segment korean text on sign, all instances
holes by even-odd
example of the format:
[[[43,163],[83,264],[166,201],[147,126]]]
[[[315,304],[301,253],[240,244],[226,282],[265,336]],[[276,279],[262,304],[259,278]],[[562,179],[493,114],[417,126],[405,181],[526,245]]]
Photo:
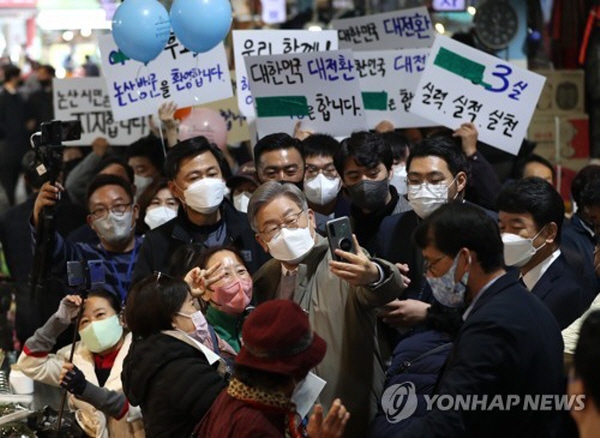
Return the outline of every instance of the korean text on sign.
[[[253,120],[256,116],[253,104],[253,97],[251,93],[249,77],[250,73],[246,69],[244,58],[250,56],[260,56],[299,53],[325,52],[338,49],[337,31],[330,30],[317,32],[304,30],[235,30],[233,34],[234,55],[236,72],[238,83],[237,95],[240,112]],[[263,66],[263,68],[278,69],[284,67],[280,65]]]
[[[103,69],[115,120],[120,120],[144,115],[155,114],[162,103],[172,101],[183,107],[187,107],[224,99],[233,96],[224,46],[220,44],[208,52],[196,55],[183,47],[172,33],[166,46],[157,58],[146,65],[131,60],[118,49],[111,35],[106,35],[99,38]]]
[[[479,132],[479,140],[515,155],[519,150],[543,87],[545,80],[543,76],[512,65],[500,59],[484,53],[443,36],[438,36],[432,49],[425,70],[422,75],[410,109],[411,112],[453,129],[458,128],[462,122],[473,122]]]
[[[421,75],[425,68],[427,58],[429,53],[428,48],[416,49],[389,50],[379,51],[360,51],[354,53],[355,64],[358,75],[369,128],[373,129],[383,120],[387,120],[393,123],[396,128],[432,126],[433,122],[409,112],[412,101]]]
[[[348,135],[355,130],[366,129],[366,120],[359,86],[358,72],[350,50],[312,53],[249,57],[244,59],[255,99],[258,133],[260,137],[275,132],[287,132],[292,134],[297,120],[303,120],[303,128],[338,136]]]
[[[434,31],[432,22],[426,7],[407,9],[355,18],[332,20],[332,25],[338,32],[340,48],[350,48],[354,50],[375,50],[430,47],[433,43],[434,37]]]
[[[82,145],[89,146],[96,137],[105,137],[112,145],[127,145],[149,133],[149,128],[146,118],[137,118],[118,121],[114,119],[111,108],[109,95],[104,79],[96,77],[94,78],[81,78],[55,79],[53,85],[55,118],[61,120],[79,120],[82,125],[82,135],[80,140],[68,143],[72,145]]]

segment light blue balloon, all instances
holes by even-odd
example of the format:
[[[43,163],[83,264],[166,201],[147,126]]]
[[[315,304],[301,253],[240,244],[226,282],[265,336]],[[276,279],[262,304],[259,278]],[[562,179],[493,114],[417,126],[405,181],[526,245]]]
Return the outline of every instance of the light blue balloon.
[[[175,34],[184,47],[195,53],[201,53],[209,51],[221,42],[227,35],[230,29],[232,21],[232,11],[230,2],[227,0],[174,0],[172,5],[170,14],[172,27]]]
[[[117,9],[114,15],[112,25],[112,31],[115,42],[121,51],[130,58],[141,62],[146,63],[156,58],[163,50],[169,38],[170,32],[170,21],[168,12],[163,5],[156,0],[125,0]]]

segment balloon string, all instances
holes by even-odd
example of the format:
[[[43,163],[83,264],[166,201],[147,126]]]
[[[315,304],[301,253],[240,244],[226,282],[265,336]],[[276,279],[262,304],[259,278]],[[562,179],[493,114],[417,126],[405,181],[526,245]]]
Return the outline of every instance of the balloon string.
[[[195,68],[199,75],[200,74],[201,74],[199,67],[199,58],[198,53],[196,53],[194,54],[195,60]],[[196,94],[196,90],[193,95],[195,102],[199,102],[199,100],[200,100]],[[193,112],[193,107],[192,110]]]
[[[143,64],[141,64],[138,69],[136,75],[135,81],[136,81],[136,91],[138,98],[142,99],[141,98],[141,94],[139,90],[139,86],[137,86],[139,83],[140,74],[143,68],[147,66]]]

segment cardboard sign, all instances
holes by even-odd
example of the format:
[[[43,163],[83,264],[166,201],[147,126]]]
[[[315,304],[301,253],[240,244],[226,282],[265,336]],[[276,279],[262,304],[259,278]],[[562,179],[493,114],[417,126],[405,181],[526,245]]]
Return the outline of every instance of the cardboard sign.
[[[224,99],[233,96],[228,67],[224,46],[220,44],[208,52],[195,55],[181,45],[172,33],[162,53],[147,65],[131,60],[119,50],[110,34],[99,37],[99,43],[103,68],[115,120],[122,120],[156,113],[161,104],[168,101],[173,101],[180,107],[187,107]]]
[[[361,96],[358,76],[351,50],[315,53],[248,57],[244,58],[255,100],[259,138],[275,132],[285,132],[293,135],[294,126],[298,120],[302,120],[302,129],[338,136],[350,135],[353,131],[366,129],[366,119]]]
[[[60,120],[79,120],[82,125],[82,135],[80,140],[68,142],[68,145],[82,145],[89,146],[96,137],[105,137],[112,145],[128,145],[149,133],[150,129],[146,117],[117,121],[113,117],[109,97],[104,79],[100,77],[85,78],[53,79],[53,95],[55,119]]]
[[[410,106],[416,90],[421,75],[425,68],[427,58],[429,54],[429,49],[424,48],[420,49],[407,49],[390,51],[368,51],[354,52],[355,65],[357,70],[369,129],[374,129],[381,121],[386,120],[392,122],[395,128],[420,127],[434,126],[434,122],[409,112]]]
[[[306,30],[233,30],[233,41],[236,76],[238,83],[237,93],[238,97],[238,105],[241,113],[252,119],[256,117],[245,64],[244,57],[274,55],[297,53],[304,53],[337,50],[338,46],[337,32],[333,30],[315,32]]]
[[[356,51],[363,50],[373,50],[432,47],[434,39],[434,30],[432,21],[426,7],[420,7],[361,17],[336,20],[331,21],[332,27],[338,31],[340,49],[350,48]]]
[[[519,150],[543,87],[545,78],[533,72],[516,67],[498,58],[489,55],[443,36],[437,36],[409,111],[455,130],[464,122],[473,122],[479,132],[479,140],[516,156]]]

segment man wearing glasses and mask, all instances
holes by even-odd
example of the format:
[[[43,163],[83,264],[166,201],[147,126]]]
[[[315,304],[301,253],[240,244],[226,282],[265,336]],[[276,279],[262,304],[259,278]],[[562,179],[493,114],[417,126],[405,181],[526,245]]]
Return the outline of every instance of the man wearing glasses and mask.
[[[255,296],[258,305],[271,299],[289,299],[295,301],[308,313],[311,325],[327,342],[328,350],[323,361],[315,369],[316,374],[328,382],[320,396],[326,410],[337,396],[341,398],[351,414],[345,437],[365,437],[369,422],[375,415],[377,398],[382,389],[384,374],[377,338],[375,309],[399,296],[404,286],[403,279],[395,266],[383,260],[369,258],[362,250],[353,253],[335,250],[342,261],[334,261],[326,239],[316,233],[314,212],[309,209],[305,195],[295,185],[267,182],[254,192],[248,207],[248,218],[260,245],[273,257],[253,276]],[[359,247],[354,237],[355,248]]]
[[[89,214],[86,220],[101,242],[95,245],[67,240],[56,232],[53,246],[52,273],[66,277],[67,261],[96,260],[103,259],[106,284],[104,288],[124,301],[130,286],[132,274],[141,243],[141,237],[135,235],[135,224],[140,210],[134,202],[134,196],[131,184],[116,175],[99,175],[89,184],[87,199]],[[55,205],[64,189],[60,184],[54,186],[47,182],[42,187],[34,205],[32,220],[33,227],[37,227],[40,220],[40,215],[44,207]]]

